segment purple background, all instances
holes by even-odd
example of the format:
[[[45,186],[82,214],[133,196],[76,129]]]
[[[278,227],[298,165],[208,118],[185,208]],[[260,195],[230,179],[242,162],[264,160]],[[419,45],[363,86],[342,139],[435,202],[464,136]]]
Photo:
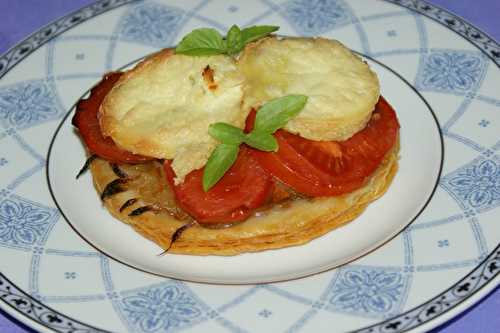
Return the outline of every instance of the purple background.
[[[93,2],[92,0],[0,0],[0,12],[2,16],[0,20],[0,53],[2,53],[44,25],[56,19]],[[500,332],[500,288],[497,289],[473,307],[433,331],[441,333],[477,333]],[[500,11],[500,1],[494,0],[469,1],[465,0],[429,0],[429,2],[440,6],[464,18],[485,32],[498,41],[500,41],[500,27],[498,15]],[[34,332],[14,319],[5,315],[0,309],[0,332],[19,333]]]

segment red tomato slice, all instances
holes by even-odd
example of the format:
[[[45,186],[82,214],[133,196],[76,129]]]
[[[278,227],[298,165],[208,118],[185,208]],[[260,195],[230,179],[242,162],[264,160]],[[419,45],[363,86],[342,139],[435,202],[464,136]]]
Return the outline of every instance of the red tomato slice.
[[[186,176],[184,182],[178,185],[174,184],[175,174],[170,165],[170,161],[165,161],[164,166],[167,179],[174,192],[178,205],[200,223],[204,224],[229,223],[243,220],[252,214],[253,210],[264,204],[271,195],[273,188],[273,180],[250,155],[249,149],[242,146],[236,161],[216,185],[206,192],[202,188],[203,169],[195,170]]]
[[[279,150],[275,153],[268,153],[251,149],[252,154],[266,171],[298,192],[310,196],[333,196],[351,192],[363,186],[368,177],[376,170],[389,150],[393,147],[396,141],[399,129],[399,124],[395,112],[382,96],[380,97],[370,121],[364,129],[345,141],[312,141],[282,130],[277,131],[275,135],[279,144]],[[249,116],[248,122],[252,122],[254,114]],[[252,127],[248,124],[247,129]]]
[[[72,124],[79,129],[80,134],[88,148],[91,152],[106,160],[117,163],[140,163],[152,159],[152,158],[131,153],[118,147],[110,137],[103,137],[98,120],[98,114],[99,108],[106,95],[112,88],[122,74],[119,72],[113,72],[105,76],[95,87],[91,89],[90,98],[79,101],[76,107],[76,112],[72,120]]]

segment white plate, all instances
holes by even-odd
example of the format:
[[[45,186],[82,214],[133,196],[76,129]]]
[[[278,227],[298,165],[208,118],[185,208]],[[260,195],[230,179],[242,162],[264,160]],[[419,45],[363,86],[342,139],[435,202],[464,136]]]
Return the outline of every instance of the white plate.
[[[392,332],[428,329],[462,310],[498,284],[500,227],[496,220],[500,198],[500,127],[498,87],[500,76],[497,53],[500,47],[481,33],[449,14],[419,2],[404,2],[406,6],[426,14],[430,19],[387,2],[343,1],[277,1],[248,2],[167,0],[151,2],[110,1],[89,7],[44,29],[1,58],[0,90],[0,261],[6,263],[0,275],[1,307],[29,324],[32,320],[52,330],[66,330],[73,326],[89,332],[95,327],[118,332],[167,332],[183,328],[192,331],[285,331],[316,332],[333,322],[337,331],[355,330]],[[116,69],[161,47],[175,44],[181,36],[199,25],[225,29],[232,24],[279,24],[281,35],[320,35],[336,38],[367,57],[379,75],[384,95],[393,104],[401,121],[401,169],[388,193],[354,222],[304,246],[229,258],[169,256],[156,258],[159,249],[110,217],[101,207],[88,176],[75,183],[74,175],[83,161],[83,150],[67,119],[57,132],[58,126],[76,101],[108,70]],[[191,280],[229,283],[281,280],[314,273],[348,261],[383,243],[418,215],[414,222],[382,247],[349,264],[297,280],[270,284],[227,286],[182,282],[148,274],[113,260],[90,247],[61,216],[62,212],[86,239],[107,254],[140,269]],[[441,162],[440,136],[431,110],[435,113],[443,135],[444,161],[439,185],[433,193]],[[48,167],[44,170],[47,152],[55,134]],[[57,210],[49,191],[48,180],[61,210]],[[454,27],[458,34],[438,22]]]

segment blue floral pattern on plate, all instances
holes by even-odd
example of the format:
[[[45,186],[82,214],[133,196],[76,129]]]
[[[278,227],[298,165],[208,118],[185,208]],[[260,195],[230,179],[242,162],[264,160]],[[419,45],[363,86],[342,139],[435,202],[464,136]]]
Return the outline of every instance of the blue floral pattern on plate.
[[[121,26],[120,34],[122,39],[158,47],[165,47],[175,35],[178,29],[179,25],[183,20],[184,11],[172,7],[151,3],[144,3],[135,7],[128,13],[124,17]]]
[[[123,310],[127,313],[129,319],[139,328],[144,332],[168,332],[182,327],[201,317],[202,315],[202,310],[197,304],[195,299],[177,285],[172,284],[166,286],[153,288],[138,292],[137,294],[125,297],[122,301]]]
[[[378,268],[348,266],[340,270],[339,274],[334,283],[328,298],[329,303],[335,310],[350,313],[371,316],[383,316],[395,312],[402,304],[405,298],[406,286],[408,281],[401,271],[394,271],[389,269],[385,270]]]
[[[3,122],[4,126],[9,127],[14,127],[20,129],[31,127],[40,123],[58,118],[60,114],[56,98],[51,88],[45,82],[41,81],[32,81],[20,83],[13,86],[0,89],[0,118]]]
[[[476,52],[469,52],[449,50],[434,50],[425,56],[417,81],[417,87],[422,90],[433,90],[447,92],[465,93],[477,87],[483,77],[485,69],[485,62],[482,56]]]
[[[300,33],[307,35],[316,35],[324,33],[335,28],[346,24],[351,21],[351,15],[349,9],[342,1],[336,0],[314,0],[310,1],[306,0],[292,0],[284,5],[284,13]]]
[[[0,202],[0,244],[14,246],[18,246],[22,247],[31,246],[40,241],[47,233],[50,229],[53,222],[54,214],[53,210],[35,204],[17,197],[9,197]]]

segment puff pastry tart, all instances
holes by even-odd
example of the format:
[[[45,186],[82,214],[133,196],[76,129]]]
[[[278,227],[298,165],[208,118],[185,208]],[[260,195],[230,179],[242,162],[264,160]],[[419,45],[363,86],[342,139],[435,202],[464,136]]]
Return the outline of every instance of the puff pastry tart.
[[[112,215],[171,253],[199,255],[232,255],[304,244],[354,219],[387,190],[397,170],[399,149],[399,125],[395,111],[380,94],[377,76],[362,60],[339,42],[321,38],[282,38],[268,36],[259,40],[251,40],[234,55],[216,54],[191,56],[167,48],[147,58],[131,70],[107,74],[92,90],[89,97],[79,102],[73,120],[92,159],[90,166],[94,184],[106,207]],[[283,96],[306,96],[307,100],[293,116],[286,113],[293,109],[292,99],[278,102]],[[208,189],[205,183],[208,172],[219,172],[222,164],[227,166]],[[214,136],[213,123],[229,132]],[[279,113],[281,123],[271,119]]]

